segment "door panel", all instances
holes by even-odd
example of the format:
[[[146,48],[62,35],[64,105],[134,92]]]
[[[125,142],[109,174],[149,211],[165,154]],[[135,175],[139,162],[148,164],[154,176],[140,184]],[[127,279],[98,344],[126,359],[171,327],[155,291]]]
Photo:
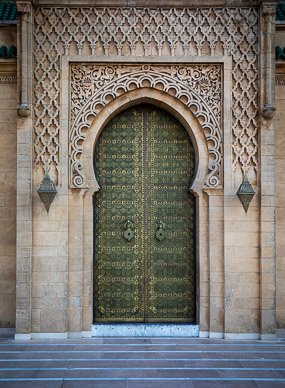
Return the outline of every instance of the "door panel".
[[[94,202],[94,229],[95,233],[94,242],[95,261],[94,266],[94,320],[99,321],[143,321],[142,298],[142,257],[140,249],[141,243],[141,164],[142,130],[142,112],[136,111],[126,111],[114,118],[103,131],[97,143],[95,154],[95,171],[101,190],[96,196]],[[128,219],[132,221],[133,225],[134,238],[129,241],[123,237],[124,225]]]
[[[133,322],[193,322],[195,315],[195,255],[194,232],[194,198],[188,191],[194,169],[194,152],[188,134],[178,121],[165,111],[149,105],[141,105],[120,113],[104,129],[97,143],[94,161],[96,174],[101,190],[94,198],[94,320],[98,322],[102,321]]]

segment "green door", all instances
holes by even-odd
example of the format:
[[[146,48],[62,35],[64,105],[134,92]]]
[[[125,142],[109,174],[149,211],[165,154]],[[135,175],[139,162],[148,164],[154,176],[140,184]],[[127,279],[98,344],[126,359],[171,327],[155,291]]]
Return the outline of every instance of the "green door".
[[[94,161],[95,173],[101,189],[94,197],[94,322],[195,322],[195,222],[194,197],[188,190],[194,171],[194,153],[192,144],[186,131],[176,119],[165,111],[150,105],[141,105],[125,110],[112,119],[104,129],[97,143]]]

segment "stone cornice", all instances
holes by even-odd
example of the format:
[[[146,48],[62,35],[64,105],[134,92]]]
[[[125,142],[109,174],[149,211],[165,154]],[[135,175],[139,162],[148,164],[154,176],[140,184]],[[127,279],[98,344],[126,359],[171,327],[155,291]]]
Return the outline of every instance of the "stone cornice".
[[[2,59],[1,57],[0,62],[0,73],[12,73],[17,72],[17,60],[13,58],[6,59]]]
[[[279,0],[260,0],[259,3],[260,6],[264,4],[273,5],[277,5],[277,4]]]
[[[85,7],[83,6],[104,7],[175,7],[185,7],[189,8],[208,7],[255,7],[259,6],[264,2],[261,0],[197,0],[189,5],[189,0],[80,0],[34,0],[33,2],[34,6],[58,6],[56,7],[65,6],[77,6]],[[266,3],[277,4],[276,0],[267,0]]]

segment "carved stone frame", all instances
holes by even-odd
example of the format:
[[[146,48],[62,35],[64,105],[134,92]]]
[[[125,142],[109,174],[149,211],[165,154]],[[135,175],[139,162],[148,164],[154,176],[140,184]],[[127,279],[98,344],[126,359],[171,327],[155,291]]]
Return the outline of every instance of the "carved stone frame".
[[[196,261],[197,265],[196,278],[196,288],[197,322],[200,326],[200,337],[223,337],[224,327],[223,316],[221,316],[219,327],[215,326],[215,313],[210,314],[211,293],[207,292],[211,287],[211,275],[209,280],[205,281],[205,273],[210,273],[211,266],[215,266],[216,257],[211,253],[210,241],[216,231],[215,220],[211,215],[215,207],[224,208],[223,194],[233,189],[231,150],[231,98],[231,78],[232,62],[231,57],[222,57],[202,57],[164,58],[164,63],[205,64],[223,64],[223,87],[222,85],[223,113],[222,124],[224,188],[203,190],[203,185],[207,174],[208,156],[208,150],[205,137],[201,127],[188,108],[174,97],[169,94],[147,88],[138,89],[118,97],[101,110],[87,132],[83,148],[84,170],[89,188],[75,189],[69,187],[69,183],[66,178],[61,183],[63,190],[68,193],[68,212],[67,216],[69,224],[69,245],[68,249],[69,277],[80,269],[82,273],[81,294],[81,314],[77,314],[70,301],[68,311],[67,324],[69,336],[81,332],[83,336],[91,336],[93,319],[93,196],[98,190],[98,185],[95,178],[92,161],[95,144],[102,129],[113,116],[129,106],[145,102],[160,106],[175,116],[184,126],[190,135],[195,147],[195,158],[198,155],[196,176],[191,188],[196,198],[196,218],[197,228]],[[69,102],[69,79],[70,63],[81,62],[104,63],[136,63],[137,58],[106,58],[75,56],[62,56],[61,61],[62,76],[61,87],[65,91],[61,99],[61,118],[62,170],[60,176],[67,177],[69,165],[69,113],[70,109]],[[140,63],[161,63],[159,59],[149,58],[140,58]],[[220,241],[224,241],[224,234],[223,229],[219,236]],[[72,265],[76,260],[76,268]],[[222,270],[221,277],[225,276]],[[68,287],[72,287],[70,281]]]

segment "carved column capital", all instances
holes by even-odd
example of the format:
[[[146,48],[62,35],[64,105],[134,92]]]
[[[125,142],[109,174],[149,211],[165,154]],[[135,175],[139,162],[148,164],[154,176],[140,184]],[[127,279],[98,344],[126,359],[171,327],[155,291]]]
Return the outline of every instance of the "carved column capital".
[[[274,4],[263,4],[261,8],[262,15],[266,18],[265,19],[266,23],[272,22],[273,17],[275,17],[276,9],[276,5]]]
[[[25,0],[18,0],[16,1],[17,7],[17,12],[24,14],[30,14],[31,12],[31,1]]]

